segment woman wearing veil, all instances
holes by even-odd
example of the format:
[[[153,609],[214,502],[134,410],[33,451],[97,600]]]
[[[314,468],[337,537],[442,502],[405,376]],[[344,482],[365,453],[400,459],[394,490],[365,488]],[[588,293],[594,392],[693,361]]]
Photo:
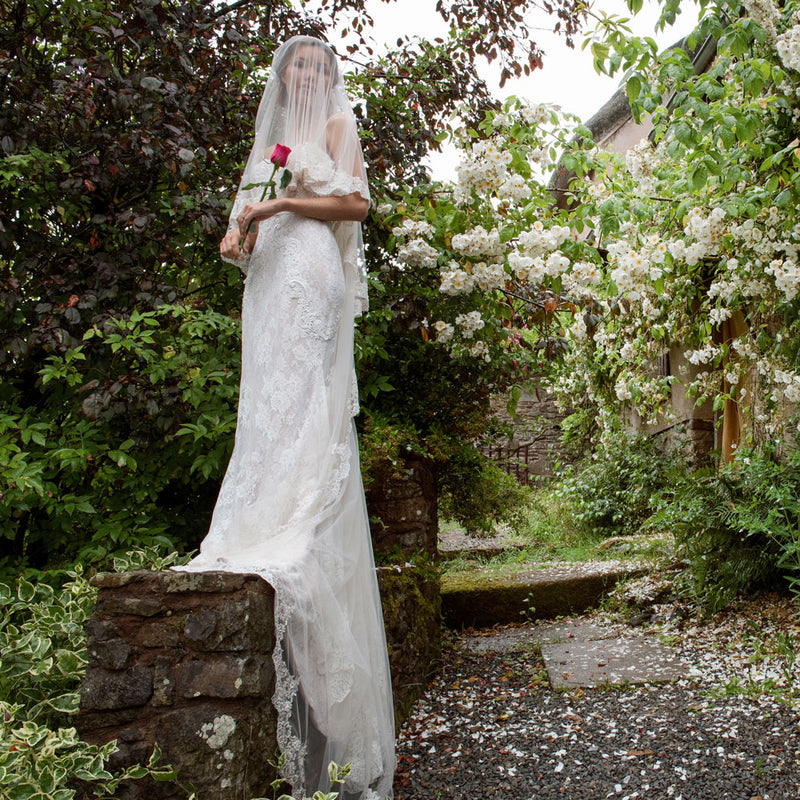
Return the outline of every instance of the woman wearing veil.
[[[360,223],[369,208],[369,190],[355,121],[333,51],[317,39],[296,36],[278,48],[256,119],[255,142],[242,177],[228,232],[219,247],[224,258],[238,262],[246,274],[242,316],[242,372],[235,446],[200,554],[184,570],[220,570],[261,574],[275,589],[275,705],[278,716],[278,744],[285,757],[283,776],[297,793],[328,790],[328,762],[353,765],[343,795],[354,800],[378,800],[390,796],[395,761],[393,711],[386,644],[362,484],[353,416],[358,412],[353,353],[354,318],[365,308],[366,286]],[[272,199],[260,199],[273,170],[269,159],[278,143],[291,150],[287,165],[292,180]]]

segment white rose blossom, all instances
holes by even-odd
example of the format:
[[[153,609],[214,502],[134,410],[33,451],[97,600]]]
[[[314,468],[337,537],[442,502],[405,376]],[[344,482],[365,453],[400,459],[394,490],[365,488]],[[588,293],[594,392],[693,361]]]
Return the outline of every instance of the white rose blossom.
[[[442,343],[446,343],[453,339],[454,331],[454,326],[441,320],[439,320],[433,324],[436,332],[436,340]]]
[[[408,266],[425,267],[432,267],[436,265],[439,252],[421,238],[415,238],[406,243],[399,246],[397,252],[397,259]]]
[[[467,313],[458,315],[455,320],[456,325],[460,328],[463,337],[467,339],[471,339],[476,331],[480,330],[484,327],[485,323],[479,311],[475,310]]]
[[[480,225],[461,234],[457,234],[452,237],[451,244],[453,250],[466,257],[474,257],[498,255],[502,252],[498,230],[488,231]]]

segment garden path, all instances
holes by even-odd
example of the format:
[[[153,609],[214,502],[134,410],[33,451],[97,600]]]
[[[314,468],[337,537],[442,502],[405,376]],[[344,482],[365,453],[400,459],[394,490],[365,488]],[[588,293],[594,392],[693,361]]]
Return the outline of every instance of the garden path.
[[[688,612],[671,590],[669,577],[644,575],[616,590],[622,602],[616,612],[591,612],[551,621],[483,627],[449,634],[439,673],[400,732],[396,800],[458,800],[473,797],[513,800],[797,800],[800,796],[800,620],[791,599],[781,595],[752,598],[704,622]],[[442,549],[467,549],[470,542],[451,534]],[[508,544],[501,539],[489,545],[502,548]]]
[[[491,798],[512,800],[796,800],[800,795],[800,698],[798,664],[793,655],[800,650],[800,630],[796,613],[787,597],[758,598],[703,623],[656,606],[656,618],[634,634],[624,619],[605,612],[543,625],[539,623],[498,627],[450,635],[439,674],[400,733],[396,800]],[[662,646],[669,640],[674,661],[685,665],[679,677],[669,684],[605,684],[602,688],[554,690],[538,643],[547,638],[567,641],[580,630],[596,642],[639,640]]]

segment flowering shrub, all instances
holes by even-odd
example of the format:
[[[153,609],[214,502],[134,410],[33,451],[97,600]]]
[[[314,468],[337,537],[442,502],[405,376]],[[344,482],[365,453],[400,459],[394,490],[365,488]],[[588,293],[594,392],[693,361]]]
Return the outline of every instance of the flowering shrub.
[[[456,125],[450,136],[462,155],[455,183],[427,185],[409,190],[399,200],[378,206],[391,233],[386,244],[391,256],[378,280],[387,284],[413,284],[415,311],[422,318],[419,337],[468,371],[473,388],[478,386],[484,397],[522,383],[546,370],[548,361],[564,353],[566,346],[560,314],[578,308],[585,288],[601,281],[601,259],[597,249],[582,239],[583,219],[556,207],[546,181],[559,151],[568,147],[580,171],[591,146],[569,141],[576,121],[547,106],[529,106],[512,97],[498,110],[489,110],[475,128]]]
[[[609,282],[585,287],[597,299],[597,314],[575,318],[569,332],[570,354],[553,385],[562,397],[596,406],[600,424],[612,428],[623,405],[636,410],[646,421],[671,421],[670,393],[679,381],[698,403],[709,400],[719,412],[727,401],[735,401],[750,423],[745,435],[755,442],[796,432],[788,426],[800,398],[799,323],[800,174],[797,99],[800,94],[800,17],[797,3],[745,2],[746,15],[740,17],[738,3],[706,7],[688,45],[695,48],[708,37],[716,41],[717,54],[709,69],[698,74],[683,48],[657,56],[648,42],[626,34],[619,20],[598,30],[593,47],[599,67],[611,71],[622,61],[628,67],[627,90],[634,115],[651,114],[655,126],[653,142],[645,141],[628,153],[625,166],[603,172],[596,195],[583,197],[599,245],[608,252]],[[672,375],[657,375],[653,365],[672,348],[680,348],[686,362]],[[663,21],[673,20],[679,4],[665,1]],[[673,98],[669,108],[662,98]]]

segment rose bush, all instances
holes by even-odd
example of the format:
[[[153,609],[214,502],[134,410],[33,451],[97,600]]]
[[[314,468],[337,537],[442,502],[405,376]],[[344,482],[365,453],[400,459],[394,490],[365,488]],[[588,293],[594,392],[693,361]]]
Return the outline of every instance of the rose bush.
[[[555,386],[563,396],[580,397],[600,408],[602,420],[611,420],[623,405],[634,408],[647,420],[670,422],[669,394],[678,382],[700,403],[709,400],[720,413],[727,403],[736,402],[747,424],[742,437],[754,443],[796,435],[796,410],[800,395],[798,308],[800,227],[800,158],[797,101],[800,91],[797,3],[745,2],[742,15],[738,3],[704,6],[697,28],[686,41],[690,49],[707,40],[716,42],[716,55],[708,70],[697,75],[688,51],[679,47],[658,57],[645,41],[631,36],[615,38],[608,27],[596,33],[598,66],[611,71],[625,63],[628,95],[635,115],[652,114],[655,135],[628,153],[626,166],[606,174],[606,191],[620,212],[610,217],[595,198],[585,198],[597,218],[597,236],[609,255],[609,290],[624,303],[625,314],[602,314],[589,334],[580,318],[570,327],[571,354]],[[653,362],[672,347],[680,347],[688,366],[679,375],[654,376]],[[673,19],[679,4],[663,3],[663,22]]]

